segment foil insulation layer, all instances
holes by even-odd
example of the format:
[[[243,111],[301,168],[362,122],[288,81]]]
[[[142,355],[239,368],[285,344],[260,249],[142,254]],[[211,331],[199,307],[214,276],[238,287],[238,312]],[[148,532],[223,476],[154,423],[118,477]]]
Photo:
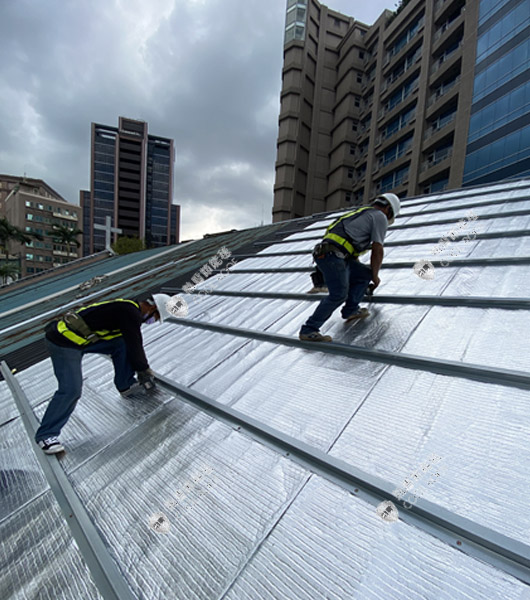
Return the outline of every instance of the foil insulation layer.
[[[278,521],[309,474],[276,452],[268,449],[175,399],[129,435],[111,446],[105,454],[96,455],[72,475],[73,484],[123,572],[135,597],[140,599],[163,598],[196,599],[221,598],[223,592]],[[149,527],[149,517],[163,512],[169,527],[167,534],[157,533]]]
[[[300,493],[284,517],[263,544],[225,596],[226,600],[275,600],[282,598],[341,600],[349,599],[392,600],[412,599],[463,600],[482,600],[487,599],[520,600],[527,597],[528,586],[511,577],[506,577],[491,566],[478,562],[423,532],[402,522],[388,523],[379,518],[374,507],[314,475]]]

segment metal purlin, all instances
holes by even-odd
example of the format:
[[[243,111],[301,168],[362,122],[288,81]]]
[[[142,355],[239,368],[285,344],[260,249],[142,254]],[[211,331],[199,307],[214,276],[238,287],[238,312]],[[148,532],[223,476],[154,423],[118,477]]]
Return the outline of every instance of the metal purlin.
[[[496,308],[508,310],[530,310],[530,298],[518,298],[459,296],[434,296],[374,295],[364,297],[362,301],[377,304],[395,304],[441,306],[480,308]],[[216,290],[208,291],[209,296],[243,297],[254,298],[311,301],[320,301],[327,295],[322,293],[316,294],[264,292]],[[171,294],[187,293],[181,288],[163,287],[161,292]]]
[[[441,261],[431,260],[432,266],[441,266],[441,262],[450,262],[449,267],[472,266],[504,266],[530,264],[530,255],[523,257],[512,257],[464,259],[459,260]],[[234,274],[253,273],[281,273],[310,272],[314,271],[314,267],[309,266],[307,267],[297,267],[259,268],[230,269],[230,273]],[[398,262],[383,262],[380,269],[391,269],[412,268],[416,261],[402,261]],[[270,254],[263,254],[258,258],[266,258]],[[223,270],[214,270],[213,273],[221,273]]]
[[[3,375],[12,393],[31,444],[42,470],[78,545],[81,553],[90,571],[98,590],[106,600],[134,600],[134,596],[105,545],[85,508],[55,456],[46,455],[34,442],[34,435],[39,425],[28,400],[18,382],[11,372],[6,362],[2,360],[0,367]]]
[[[183,399],[195,407],[280,453],[309,470],[336,484],[362,500],[376,506],[383,500],[396,500],[392,493],[395,487],[389,482],[359,469],[314,447],[275,429],[235,409],[220,403],[196,391],[172,381],[156,373],[156,380],[159,386]],[[443,541],[452,547],[489,564],[525,582],[530,584],[530,547],[524,544],[421,498],[405,512],[400,511],[400,517],[404,522],[417,527]]]
[[[415,211],[402,213],[396,218],[399,220],[415,216],[424,216],[443,212],[458,211],[464,209],[468,209],[479,208],[483,206],[489,206],[513,204],[530,200],[530,195],[526,195],[507,199],[499,199],[447,207],[442,207],[434,209]],[[345,213],[359,207],[352,207],[350,208],[343,208],[311,216],[314,218],[311,224],[317,223],[321,220],[329,220],[331,223],[334,217],[331,216]],[[389,230],[418,226],[414,224],[408,225],[393,225]],[[300,233],[300,230],[284,230],[282,234]],[[402,207],[404,210],[411,206],[416,206],[408,203],[403,203]],[[478,215],[486,218],[495,218],[494,215]],[[450,198],[446,200],[454,201],[459,198]],[[423,206],[427,203],[421,202],[417,206]],[[502,216],[509,216],[507,212],[505,215],[501,214],[498,218],[502,218]],[[523,211],[511,211],[514,212],[525,212]],[[432,201],[433,205],[435,205],[435,201]]]
[[[530,236],[530,229],[521,230],[499,231],[476,234],[472,241],[486,239],[494,239]],[[404,246],[408,246],[432,243],[437,244],[440,240],[440,236],[402,240],[389,241],[384,243],[384,247]],[[300,237],[302,238],[277,240],[272,242],[268,241],[262,242],[254,242],[253,246],[269,246],[279,244],[284,244],[295,243],[314,240],[321,240],[323,236],[318,234],[318,236]]]
[[[451,225],[455,225],[455,218],[451,219],[440,219],[435,221],[414,223],[398,225],[393,225],[388,228],[388,232],[390,233],[396,230],[410,229],[428,226],[443,225],[447,224]],[[530,209],[523,209],[525,210],[511,211],[503,213],[479,215],[479,218],[486,220],[490,220],[520,216],[526,216],[530,215]],[[280,232],[276,232],[275,235],[290,235],[304,232],[309,233],[316,231],[325,230],[327,226],[334,220],[330,218],[329,223],[325,224],[320,227],[312,227],[300,230],[288,230]],[[421,215],[426,214],[422,212]]]
[[[195,328],[283,345],[363,360],[376,362],[414,370],[419,370],[447,376],[463,378],[487,383],[522,389],[530,389],[530,374],[520,371],[485,366],[470,363],[466,364],[456,361],[441,359],[430,359],[415,355],[382,350],[372,349],[360,346],[331,342],[307,342],[291,336],[228,326],[190,319],[170,317],[168,320],[174,323]]]

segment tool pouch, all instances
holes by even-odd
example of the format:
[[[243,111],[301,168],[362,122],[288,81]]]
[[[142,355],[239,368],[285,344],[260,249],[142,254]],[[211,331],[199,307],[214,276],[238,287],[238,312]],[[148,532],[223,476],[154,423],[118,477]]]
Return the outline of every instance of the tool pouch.
[[[92,343],[100,340],[101,338],[95,333],[91,330],[83,318],[79,314],[74,311],[69,311],[64,315],[63,319],[68,328],[74,332],[87,340]]]
[[[325,251],[323,249],[323,243],[318,243],[314,248],[312,254],[314,260],[318,259],[316,258],[321,258],[325,255]]]

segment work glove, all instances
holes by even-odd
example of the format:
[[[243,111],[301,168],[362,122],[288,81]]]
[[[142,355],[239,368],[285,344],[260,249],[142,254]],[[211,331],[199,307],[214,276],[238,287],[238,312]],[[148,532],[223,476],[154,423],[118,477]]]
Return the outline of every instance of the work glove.
[[[151,369],[146,369],[148,370],[141,371],[137,373],[139,382],[147,392],[155,391],[156,385],[154,374]]]

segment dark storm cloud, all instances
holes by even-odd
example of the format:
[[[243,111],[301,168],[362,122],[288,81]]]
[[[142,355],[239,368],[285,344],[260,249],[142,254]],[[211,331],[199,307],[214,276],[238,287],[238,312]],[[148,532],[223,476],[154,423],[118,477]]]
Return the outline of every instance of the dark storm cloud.
[[[261,222],[263,205],[268,222],[272,205],[285,7],[285,0],[94,0],[5,0],[0,3],[0,20],[2,101],[0,105],[0,172],[42,177],[68,200],[77,203],[79,190],[88,187],[90,127],[92,121],[116,126],[120,115],[148,121],[150,133],[174,138],[176,151],[174,201],[183,205],[183,237],[195,237],[208,231],[252,226]]]

